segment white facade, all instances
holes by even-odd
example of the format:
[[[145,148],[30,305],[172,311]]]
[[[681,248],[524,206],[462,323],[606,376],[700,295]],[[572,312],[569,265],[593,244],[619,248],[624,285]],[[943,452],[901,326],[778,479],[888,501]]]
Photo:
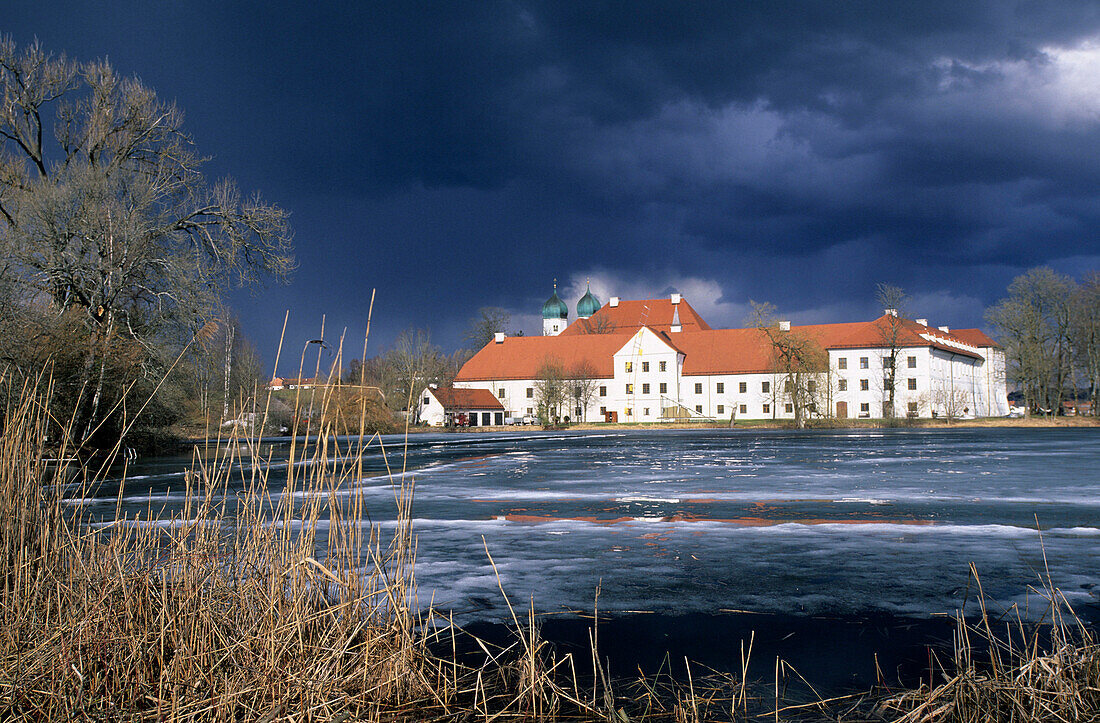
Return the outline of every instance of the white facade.
[[[786,392],[784,375],[762,370],[707,374],[684,374],[686,354],[677,344],[699,351],[698,335],[694,345],[687,343],[689,332],[678,332],[678,315],[665,332],[641,325],[613,354],[613,365],[597,381],[597,389],[586,409],[578,409],[573,401],[560,415],[574,421],[660,422],[675,419],[795,419],[792,400]],[[908,345],[898,348],[892,414],[896,417],[942,417],[1001,416],[1009,413],[1004,374],[1004,351],[995,346],[976,346],[950,334],[906,321],[912,334]],[[878,419],[888,415],[890,347],[873,342],[873,347],[828,347],[828,371],[814,376],[813,403],[804,416]],[[536,379],[456,380],[455,387],[487,389],[503,404],[506,416],[538,415],[538,385]],[[707,348],[711,364],[722,366],[728,353],[733,368],[740,348]],[[672,301],[674,308],[680,301],[676,294]],[[613,298],[609,306],[614,309],[618,300]],[[554,335],[563,331],[547,327]]]

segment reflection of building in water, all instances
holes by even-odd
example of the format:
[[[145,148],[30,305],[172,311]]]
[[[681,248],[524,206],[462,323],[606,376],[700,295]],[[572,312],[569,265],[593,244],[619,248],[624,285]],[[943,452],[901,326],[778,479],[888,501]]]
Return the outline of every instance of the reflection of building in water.
[[[455,379],[455,387],[486,390],[503,405],[506,416],[537,415],[546,380],[538,378],[549,362],[561,371],[568,413],[574,419],[650,422],[674,419],[794,419],[796,402],[806,417],[865,417],[1000,416],[1008,413],[1003,349],[979,329],[953,330],[928,326],[927,319],[900,319],[892,309],[873,321],[799,326],[780,321],[771,338],[807,340],[823,351],[820,368],[792,375],[776,359],[772,339],[761,329],[712,329],[679,293],[668,298],[630,301],[614,297],[601,307],[589,290],[578,304],[578,320],[568,324],[568,310],[557,294],[553,294],[543,307],[544,337],[507,337],[500,333],[465,364]],[[891,367],[895,394],[890,402]]]

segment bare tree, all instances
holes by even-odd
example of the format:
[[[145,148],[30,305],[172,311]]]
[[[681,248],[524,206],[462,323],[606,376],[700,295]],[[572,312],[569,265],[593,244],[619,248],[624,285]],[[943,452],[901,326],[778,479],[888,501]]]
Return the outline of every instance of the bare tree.
[[[36,43],[20,51],[10,37],[0,38],[0,88],[4,101],[0,113],[0,251],[11,261],[10,278],[57,313],[75,312],[83,325],[80,395],[74,403],[81,439],[100,417],[104,398],[119,391],[106,388],[118,346],[133,349],[137,374],[152,372],[168,326],[200,327],[217,313],[219,295],[231,283],[253,283],[264,277],[285,280],[294,268],[286,212],[255,197],[243,199],[231,180],[210,184],[202,174],[204,162],[183,130],[183,114],[134,78],[122,78],[104,61],[79,64],[45,53]]]
[[[469,320],[465,335],[465,340],[471,350],[475,352],[494,340],[495,333],[505,332],[511,318],[509,313],[504,309],[496,307],[482,307],[478,311],[476,316]]]
[[[581,422],[586,421],[587,409],[596,397],[599,386],[598,372],[593,364],[588,359],[583,359],[570,368],[568,372],[568,379],[569,395],[577,408],[581,408]]]
[[[1072,333],[1074,347],[1078,366],[1083,372],[1088,385],[1088,396],[1091,403],[1092,415],[1100,414],[1099,404],[1100,388],[1100,272],[1094,271],[1087,275],[1075,294]]]
[[[446,359],[438,347],[432,344],[429,331],[423,330],[405,330],[399,336],[394,346],[385,356],[385,374],[382,388],[386,398],[394,408],[406,408],[410,417],[410,422],[414,424],[418,422],[419,405],[415,403],[421,391],[431,383],[440,384],[446,369]]]
[[[790,328],[789,323],[777,321],[774,306],[769,303],[750,302],[752,307],[751,324],[760,331],[770,348],[771,364],[774,377],[772,391],[775,402],[785,399],[790,401],[796,424],[800,429],[805,426],[806,416],[819,409],[821,396],[826,391],[827,383],[828,355],[819,343],[805,334]]]
[[[1046,267],[1039,267],[1031,270],[1013,280],[1008,289],[1010,295],[986,311],[986,318],[996,331],[1005,350],[1009,378],[1023,390],[1028,411],[1040,410],[1048,414],[1059,411],[1073,367],[1073,352],[1071,335],[1073,298],[1076,285],[1073,280]]]
[[[885,316],[884,321],[880,326],[881,343],[885,350],[882,360],[883,368],[883,394],[882,411],[884,419],[892,419],[897,416],[895,406],[897,372],[902,350],[900,343],[905,318],[907,314],[908,296],[901,287],[885,283],[879,283],[876,287],[876,302],[883,308]]]
[[[539,416],[544,425],[556,424],[562,416],[561,411],[571,398],[566,371],[561,361],[557,357],[549,356],[544,358],[537,371],[534,385],[536,402],[538,406]]]

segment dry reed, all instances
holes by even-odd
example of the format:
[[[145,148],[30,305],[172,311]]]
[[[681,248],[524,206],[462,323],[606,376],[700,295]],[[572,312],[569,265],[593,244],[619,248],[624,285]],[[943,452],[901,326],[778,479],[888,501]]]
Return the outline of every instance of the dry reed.
[[[1051,584],[1048,573],[1036,593],[1044,603],[1039,621],[1028,622],[1017,607],[995,620],[988,610],[977,572],[971,565],[971,575],[978,589],[979,618],[970,620],[957,613],[952,660],[941,667],[942,682],[936,685],[926,684],[881,701],[877,712],[885,718],[900,723],[1019,723],[1100,721],[1100,648],[1088,627],[1076,616],[1064,595]]]

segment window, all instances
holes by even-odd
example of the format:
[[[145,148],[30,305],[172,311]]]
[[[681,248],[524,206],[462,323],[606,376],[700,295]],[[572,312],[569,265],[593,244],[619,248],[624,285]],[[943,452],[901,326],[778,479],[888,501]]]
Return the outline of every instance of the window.
[[[766,414],[770,413],[770,404],[763,404],[762,409],[763,409],[763,413]]]
[[[599,396],[603,397],[607,396],[607,387],[605,386],[600,386],[599,389]]]
[[[724,393],[724,383],[719,382],[716,386],[716,391],[719,395]]]
[[[792,389],[792,387],[791,380],[788,379],[784,381],[783,389],[785,393],[789,393]]]
[[[842,378],[838,380],[838,391],[843,392],[847,391],[847,380]]]
[[[807,391],[812,394],[816,392],[816,380],[811,379],[807,381]]]
[[[860,408],[860,412],[863,413],[868,413],[869,415],[869,403],[861,403]]]
[[[578,417],[582,415],[583,413],[582,407],[578,406],[576,406],[574,411],[575,413]]]
[[[718,405],[717,408],[717,414],[721,415],[724,414],[724,405]]]
[[[694,388],[695,394],[702,394],[703,390],[703,386],[702,383],[695,383]]]
[[[908,378],[908,390],[917,390],[917,380],[914,378]]]
[[[742,393],[746,393],[747,391],[747,382],[740,382],[739,385],[739,392]]]
[[[838,369],[842,370],[847,369],[847,357],[842,357],[838,359]]]
[[[503,399],[505,396],[505,390],[504,388],[500,388],[497,390],[497,394],[498,398]]]
[[[643,416],[649,416],[650,414],[650,408],[644,408],[643,411]]]
[[[696,405],[695,409],[697,413],[702,414],[703,410],[703,409],[702,405]]]
[[[739,407],[739,413],[742,414],[746,414],[747,412],[747,405],[743,404],[742,403]]]
[[[792,403],[786,403],[785,406],[785,412],[788,413],[792,413],[793,411],[793,407]]]
[[[558,324],[554,324],[553,327],[553,331],[555,332],[559,331],[559,326]]]
[[[526,410],[526,414],[529,415],[533,415],[533,411],[534,411],[532,407],[528,407]]]
[[[633,411],[631,407],[627,407],[625,410],[625,416],[630,417],[631,417]]]
[[[762,384],[762,392],[765,393],[770,393],[770,382],[768,381],[763,381]]]
[[[643,361],[642,364],[642,372],[649,372],[649,368],[650,364],[648,361]]]
[[[607,407],[605,406],[601,406],[600,409],[600,414],[602,415],[606,415],[607,411]]]
[[[625,364],[625,370],[628,374],[629,373],[633,371],[633,363],[630,361],[626,361]]]
[[[634,385],[629,383],[627,384],[626,385],[626,394],[630,395],[634,393]]]
[[[532,387],[528,387],[527,389],[526,387],[526,398],[530,398],[529,399],[534,397],[534,391]]]
[[[884,369],[892,368],[894,365],[894,358],[891,356],[884,356],[882,359],[882,365]]]
[[[648,383],[643,383],[642,388],[642,393],[645,394],[649,394],[650,392],[650,384]]]
[[[431,401],[431,397],[427,395],[424,398],[423,403],[425,406],[430,405]]]
[[[915,416],[919,413],[918,410],[918,402],[908,402],[908,414],[911,416]]]
[[[869,368],[869,357],[860,357],[860,368],[865,369]]]
[[[907,360],[907,364],[908,368],[913,369],[917,368],[917,360],[916,356],[908,356]]]
[[[659,386],[659,391],[662,395],[663,394],[667,393],[667,383],[660,383]]]
[[[863,378],[860,382],[860,391],[869,391],[869,380]]]
[[[666,372],[667,370],[667,362],[665,361],[660,361],[659,364],[659,371],[662,372]]]
[[[894,380],[889,377],[883,377],[883,389],[889,391],[893,391],[895,387]]]

